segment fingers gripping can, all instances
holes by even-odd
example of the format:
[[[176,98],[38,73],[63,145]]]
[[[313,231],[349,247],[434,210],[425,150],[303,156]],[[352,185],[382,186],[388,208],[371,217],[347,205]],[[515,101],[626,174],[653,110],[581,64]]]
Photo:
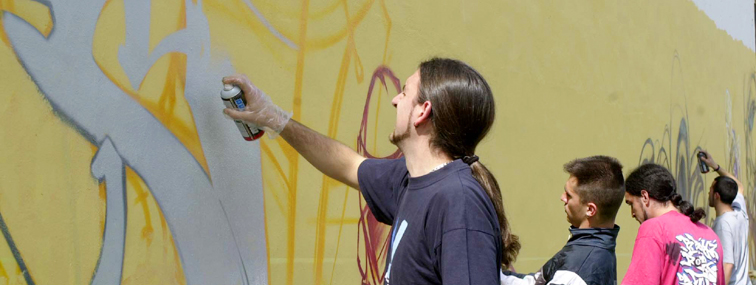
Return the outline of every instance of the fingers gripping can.
[[[697,154],[699,166],[699,169],[701,173],[705,173],[709,172],[709,168],[707,164],[701,159],[707,157],[705,153],[701,152],[700,152]]]
[[[229,84],[224,84],[224,87],[220,94],[224,104],[227,108],[244,109],[247,104],[244,94],[239,87]],[[258,139],[264,135],[264,130],[261,129],[254,125],[246,123],[240,120],[234,120],[243,138],[248,141],[253,141]]]

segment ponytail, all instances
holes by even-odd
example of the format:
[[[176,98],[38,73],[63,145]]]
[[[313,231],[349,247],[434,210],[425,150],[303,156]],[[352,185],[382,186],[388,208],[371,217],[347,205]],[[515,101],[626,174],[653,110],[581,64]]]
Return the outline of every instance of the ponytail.
[[[673,204],[682,213],[690,218],[693,223],[698,222],[702,218],[706,216],[704,209],[699,207],[694,209],[694,206],[690,202],[683,200],[681,195],[679,193],[675,193],[670,200]]]
[[[706,215],[703,208],[694,209],[694,207],[690,202],[683,200],[682,196],[676,191],[676,184],[673,176],[669,170],[659,164],[648,163],[640,166],[634,170],[628,177],[625,182],[626,192],[634,196],[640,196],[643,189],[648,193],[649,197],[661,202],[665,202],[669,201],[683,214],[689,217],[692,222],[697,222]]]
[[[432,134],[429,142],[431,149],[444,153],[455,159],[460,158],[471,167],[473,176],[486,192],[494,206],[499,222],[503,247],[501,261],[504,268],[509,267],[515,260],[520,248],[519,238],[511,233],[504,210],[502,197],[498,183],[493,176],[484,165],[477,161],[478,157],[473,155],[477,145],[486,135],[494,122],[495,114],[495,106],[493,94],[490,87],[483,77],[474,69],[465,63],[458,60],[439,58],[434,58],[420,63],[419,70],[420,78],[416,103],[431,102],[432,108],[430,115],[430,122],[432,129]]]
[[[500,228],[503,248],[503,253],[501,261],[503,268],[508,268],[515,261],[521,247],[519,236],[512,234],[504,211],[502,195],[497,181],[487,168],[477,160],[477,156],[473,156],[474,160],[470,164],[473,176],[483,188],[489,197],[497,214]],[[466,157],[462,159],[466,162],[471,161]]]

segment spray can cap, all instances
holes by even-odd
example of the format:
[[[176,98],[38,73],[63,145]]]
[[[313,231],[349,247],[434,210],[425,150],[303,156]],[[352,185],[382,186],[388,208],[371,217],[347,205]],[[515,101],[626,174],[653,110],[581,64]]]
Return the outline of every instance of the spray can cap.
[[[224,91],[228,91],[232,90],[234,86],[231,84],[224,84]]]

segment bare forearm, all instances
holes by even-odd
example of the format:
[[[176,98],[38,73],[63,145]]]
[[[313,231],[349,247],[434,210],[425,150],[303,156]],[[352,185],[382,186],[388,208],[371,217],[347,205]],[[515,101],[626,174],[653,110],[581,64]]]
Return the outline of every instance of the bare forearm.
[[[719,169],[717,172],[720,176],[724,176],[728,177],[732,179],[737,183],[739,192],[744,195],[744,188],[739,180],[731,173],[730,173],[723,168],[720,166],[722,165],[718,165]]]
[[[346,184],[352,188],[359,189],[357,174],[358,167],[365,158],[361,156],[353,150],[345,145],[333,139],[327,137],[291,119],[280,134],[284,139],[308,161],[320,171],[326,175],[341,182]]]
[[[223,112],[235,120],[253,123],[258,126],[264,126],[269,130],[278,133],[309,162],[322,172],[327,175],[358,190],[357,170],[364,158],[348,147],[334,140],[324,136],[290,119],[292,115],[271,102],[271,98],[259,89],[244,75],[234,75],[223,78],[224,87],[233,88],[233,84],[242,90],[247,101],[246,105],[243,109],[227,108]]]
[[[723,266],[725,279],[724,280],[724,284],[729,284],[731,278],[734,265],[730,263],[724,263]]]

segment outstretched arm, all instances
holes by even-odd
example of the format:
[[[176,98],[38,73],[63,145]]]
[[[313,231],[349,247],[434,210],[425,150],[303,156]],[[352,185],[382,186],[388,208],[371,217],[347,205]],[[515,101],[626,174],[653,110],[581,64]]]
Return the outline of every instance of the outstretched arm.
[[[333,139],[327,137],[291,119],[289,114],[273,103],[269,97],[251,83],[245,75],[236,75],[223,78],[223,83],[236,85],[244,92],[247,104],[243,110],[237,110],[228,108],[223,111],[233,119],[244,121],[266,129],[269,134],[273,135],[271,132],[280,134],[292,147],[321,172],[355,189],[359,189],[357,172],[360,165],[365,159],[349,147]]]

